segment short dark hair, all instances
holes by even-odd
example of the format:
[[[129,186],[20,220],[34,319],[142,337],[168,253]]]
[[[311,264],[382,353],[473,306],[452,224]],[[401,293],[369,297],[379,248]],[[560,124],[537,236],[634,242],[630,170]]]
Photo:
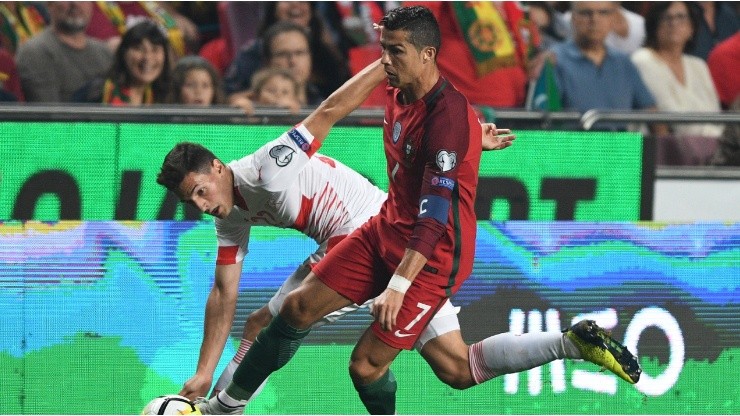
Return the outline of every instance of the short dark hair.
[[[264,35],[264,38],[262,46],[262,51],[263,57],[266,61],[270,59],[272,54],[272,42],[275,37],[284,33],[297,32],[304,36],[308,44],[310,50],[311,40],[308,30],[304,27],[297,24],[291,21],[279,21],[268,28]]]
[[[645,15],[645,25],[646,33],[645,46],[655,50],[658,48],[657,32],[661,18],[672,4],[678,2],[653,2]],[[691,25],[692,26],[693,36],[689,39],[684,47],[684,53],[694,48],[697,31],[700,25],[701,13],[698,5],[694,2],[679,2],[684,4],[687,8]]]
[[[165,187],[171,191],[175,192],[182,182],[186,175],[192,172],[197,172],[206,173],[210,171],[210,167],[213,161],[216,157],[212,152],[203,146],[195,143],[187,142],[180,142],[166,155],[156,182]]]
[[[428,8],[421,6],[413,6],[409,7],[401,7],[390,10],[380,21],[380,25],[391,31],[402,30],[409,32],[409,42],[415,46],[418,51],[425,47],[434,47],[438,53],[441,45],[441,37],[438,23],[432,12]]]

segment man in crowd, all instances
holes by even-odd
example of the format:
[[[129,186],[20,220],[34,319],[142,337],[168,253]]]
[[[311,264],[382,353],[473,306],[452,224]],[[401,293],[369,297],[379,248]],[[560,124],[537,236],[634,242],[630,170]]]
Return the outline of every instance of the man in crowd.
[[[86,35],[85,31],[90,21],[93,6],[92,2],[81,2],[56,1],[47,3],[52,23],[42,32],[21,45],[17,53],[16,60],[26,101],[52,103],[71,102],[74,93],[88,82],[104,74],[110,69],[112,62],[112,54],[105,44]]]

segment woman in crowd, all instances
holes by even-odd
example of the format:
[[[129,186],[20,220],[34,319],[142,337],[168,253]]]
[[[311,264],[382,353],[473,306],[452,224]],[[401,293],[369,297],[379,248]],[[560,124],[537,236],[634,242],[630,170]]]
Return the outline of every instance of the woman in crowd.
[[[102,88],[102,98],[100,102],[116,106],[134,106],[165,102],[169,85],[172,55],[168,39],[159,26],[151,20],[144,20],[129,28],[123,36],[120,44],[115,53],[113,66]]]
[[[706,63],[702,59],[686,54],[692,45],[700,17],[695,12],[686,2],[654,2],[646,14],[646,47],[639,49],[631,57],[647,87],[656,99],[658,111],[691,112],[720,112],[719,99]],[[724,128],[720,125],[706,124],[677,124],[670,127],[673,137],[720,137]]]
[[[167,103],[190,105],[207,106],[224,103],[224,95],[220,77],[213,66],[206,60],[202,57],[193,55],[181,58],[176,64],[172,74],[172,80]]]

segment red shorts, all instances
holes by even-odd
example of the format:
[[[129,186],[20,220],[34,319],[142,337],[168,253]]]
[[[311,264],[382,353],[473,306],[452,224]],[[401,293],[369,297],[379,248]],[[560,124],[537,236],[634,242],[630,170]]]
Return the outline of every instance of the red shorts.
[[[387,241],[381,242],[375,228],[377,225],[374,217],[330,250],[327,254],[312,270],[323,283],[355,303],[360,304],[381,294],[386,288],[389,281],[405,252],[405,244],[391,244]],[[388,331],[383,330],[375,320],[371,326],[374,333],[389,346],[401,349],[411,349],[430,320],[448,297],[448,277],[434,274],[426,270],[421,270],[406,293],[394,327]]]

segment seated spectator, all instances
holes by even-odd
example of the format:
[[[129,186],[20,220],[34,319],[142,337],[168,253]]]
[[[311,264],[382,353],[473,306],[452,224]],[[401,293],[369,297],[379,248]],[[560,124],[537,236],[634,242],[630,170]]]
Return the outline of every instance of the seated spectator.
[[[221,80],[215,69],[208,61],[199,56],[187,56],[178,60],[172,74],[172,80],[167,101],[168,103],[201,106],[207,106],[225,103]]]
[[[24,101],[24,97],[21,89],[20,80],[15,62],[12,55],[2,47],[0,47],[0,102],[9,102]]]
[[[308,106],[318,105],[323,99],[317,87],[310,82],[312,63],[312,57],[310,52],[309,41],[305,28],[289,21],[281,21],[269,28],[264,35],[264,55],[263,59],[267,67],[275,67],[289,70],[299,85],[298,99],[301,106]],[[251,91],[247,90],[228,95],[229,104],[241,106],[249,115],[252,111]]]
[[[14,56],[19,46],[35,35],[41,32],[48,24],[50,20],[47,11],[44,6],[44,2],[4,1],[0,3],[0,43],[10,54]]]
[[[696,30],[695,41],[692,48],[687,52],[693,55],[699,57],[706,61],[712,49],[719,43],[737,33],[740,27],[736,10],[734,9],[735,5],[728,2],[701,1],[690,3],[691,7],[698,9],[698,13],[700,17],[698,26]]]
[[[616,10],[613,28],[607,37],[605,42],[607,46],[627,54],[631,54],[642,46],[646,36],[645,29],[645,19],[639,14],[633,12],[623,7],[616,8]]]
[[[254,76],[251,82],[252,86],[251,95],[255,104],[260,105],[288,109],[296,113],[301,107],[298,97],[300,87],[290,71],[286,69],[272,67],[260,70]]]
[[[740,123],[732,123],[725,131],[724,135],[718,140],[718,147],[710,163],[713,165],[724,166],[731,166],[740,167]],[[735,99],[734,103],[730,106],[730,110],[737,113],[740,113],[740,96]]]
[[[47,5],[51,21],[50,25],[43,31],[22,45],[17,52],[16,59],[20,74],[24,94],[27,102],[45,102],[49,103],[70,102],[74,93],[88,82],[103,75],[110,67],[112,62],[112,54],[105,44],[86,35],[85,30],[90,21],[93,6],[92,2],[53,1]]]
[[[740,77],[738,73],[740,66],[740,31],[736,34],[718,44],[710,53],[707,63],[711,74],[723,108],[729,108],[732,104],[740,95]]]
[[[618,6],[612,2],[573,2],[571,19],[573,28],[573,39],[554,46],[556,81],[563,107],[567,109],[585,112],[591,109],[631,110],[636,109],[655,109],[655,100],[645,85],[629,56],[607,47],[605,41],[612,27],[612,20]]]
[[[564,41],[570,36],[569,18],[554,7],[553,2],[547,1],[537,1],[526,3],[529,7],[529,17],[537,26],[540,36],[541,43],[540,47],[546,50],[551,49],[554,45]]]
[[[346,58],[345,60],[337,46],[332,43],[330,34],[326,31],[321,21],[314,11],[316,7],[316,2],[290,1],[279,1],[277,2],[265,2],[264,20],[258,32],[258,38],[247,46],[240,49],[225,75],[225,89],[227,94],[231,94],[241,91],[247,91],[250,87],[251,78],[257,70],[265,66],[265,55],[263,51],[266,32],[278,22],[288,21],[306,30],[311,53],[311,61],[310,82],[318,88],[320,97],[326,97],[350,77]]]
[[[720,112],[719,99],[706,64],[702,59],[684,53],[692,47],[693,39],[700,17],[696,15],[686,2],[654,2],[646,14],[646,47],[635,52],[631,59],[638,69],[649,90],[655,98],[658,110],[670,112]],[[723,126],[714,124],[677,124],[671,127],[671,135],[675,137],[718,137],[722,134]]]
[[[168,2],[144,1],[97,1],[92,16],[91,23],[88,27],[87,34],[92,37],[105,41],[112,50],[116,50],[121,38],[127,29],[143,19],[150,19],[161,25],[166,31],[172,50],[178,58],[197,51],[199,44],[199,34],[196,25],[176,11]]]
[[[539,70],[529,71],[535,62],[544,62],[539,54],[536,60],[529,59],[539,45],[539,36],[536,26],[528,21],[523,10],[514,2],[404,2],[404,5],[423,5],[432,11],[439,23],[442,43],[436,59],[441,73],[474,104],[496,107],[523,107],[526,97],[528,80]],[[485,33],[475,28],[490,28],[491,32]]]
[[[97,79],[88,84],[75,94],[75,101],[94,102],[109,104],[116,106],[135,106],[166,102],[169,85],[171,66],[170,62],[171,52],[168,39],[159,25],[148,19],[134,25],[126,31],[114,55],[113,64],[105,79]]]

